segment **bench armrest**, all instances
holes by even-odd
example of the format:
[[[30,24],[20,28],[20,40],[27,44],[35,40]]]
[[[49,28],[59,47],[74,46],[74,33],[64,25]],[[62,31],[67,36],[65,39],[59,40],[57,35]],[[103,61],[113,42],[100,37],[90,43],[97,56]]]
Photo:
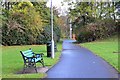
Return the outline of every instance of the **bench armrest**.
[[[35,55],[35,57],[41,57],[45,54],[41,53],[34,53]]]
[[[45,54],[41,53],[39,54],[42,56]]]

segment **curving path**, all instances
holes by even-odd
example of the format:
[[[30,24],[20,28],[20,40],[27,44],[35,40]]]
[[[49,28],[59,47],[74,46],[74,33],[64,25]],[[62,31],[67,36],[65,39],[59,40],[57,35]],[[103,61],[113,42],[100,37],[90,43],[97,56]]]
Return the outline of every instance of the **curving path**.
[[[63,43],[63,49],[61,57],[59,62],[52,68],[47,72],[47,78],[118,78],[118,74],[116,70],[113,68],[107,63],[102,59],[100,57],[96,56],[90,51],[82,47],[72,44],[73,40],[64,40]]]

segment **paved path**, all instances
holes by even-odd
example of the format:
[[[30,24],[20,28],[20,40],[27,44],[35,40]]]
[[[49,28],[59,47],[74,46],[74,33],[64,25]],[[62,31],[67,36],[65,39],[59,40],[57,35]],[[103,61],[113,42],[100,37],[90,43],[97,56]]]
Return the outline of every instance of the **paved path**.
[[[75,45],[70,42],[74,42],[71,40],[64,40],[63,45],[63,49],[61,57],[59,62],[52,68],[46,73],[48,74],[47,78],[117,78],[118,76],[118,75],[115,69],[113,68],[107,63],[99,57],[94,55],[92,52],[86,49],[76,45]]]

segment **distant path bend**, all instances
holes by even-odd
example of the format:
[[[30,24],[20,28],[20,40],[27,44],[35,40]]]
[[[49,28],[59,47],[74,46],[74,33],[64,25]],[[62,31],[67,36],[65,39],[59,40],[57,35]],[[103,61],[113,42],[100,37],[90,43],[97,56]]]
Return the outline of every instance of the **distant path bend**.
[[[61,57],[59,62],[52,68],[47,72],[47,78],[118,78],[118,74],[116,70],[106,62],[102,59],[100,57],[96,56],[90,51],[82,47],[72,44],[73,40],[64,40],[63,43],[63,48]]]

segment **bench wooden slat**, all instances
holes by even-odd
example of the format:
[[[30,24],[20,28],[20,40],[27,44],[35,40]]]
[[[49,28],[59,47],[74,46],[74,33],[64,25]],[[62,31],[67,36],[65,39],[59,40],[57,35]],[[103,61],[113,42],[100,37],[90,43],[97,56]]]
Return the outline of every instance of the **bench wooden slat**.
[[[27,56],[31,56],[32,57],[34,55],[33,52],[26,52],[28,53],[23,53],[23,55],[27,57]]]
[[[33,54],[32,50],[28,50],[26,51],[22,51],[23,54],[26,54],[32,52]]]

